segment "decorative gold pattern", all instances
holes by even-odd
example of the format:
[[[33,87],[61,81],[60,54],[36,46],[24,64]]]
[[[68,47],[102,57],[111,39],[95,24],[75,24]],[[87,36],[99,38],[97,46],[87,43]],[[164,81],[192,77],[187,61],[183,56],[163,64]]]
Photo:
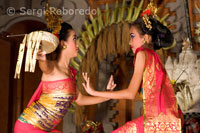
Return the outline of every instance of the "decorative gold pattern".
[[[48,28],[52,30],[52,34],[44,31],[36,31],[32,32],[27,36],[26,34],[23,40],[23,43],[20,44],[20,46],[16,68],[15,74],[14,78],[20,78],[20,74],[23,57],[24,54],[25,44],[27,40],[27,49],[25,67],[25,72],[33,72],[35,71],[36,59],[37,53],[40,46],[41,41],[42,42],[42,46],[41,49],[47,53],[47,54],[52,52],[55,50],[59,43],[59,39],[54,35],[53,34],[59,34],[59,33],[61,29],[61,23],[63,22],[62,17],[61,15],[58,15],[57,10],[53,10],[53,8],[50,8],[49,4],[49,0],[46,4],[45,17],[46,21],[48,22],[47,27]]]
[[[146,51],[146,62],[144,74],[143,79],[143,96],[144,116],[144,126],[145,132],[149,133],[154,132],[181,132],[181,122],[179,118],[178,117],[178,110],[175,96],[174,91],[166,72],[162,67],[161,61],[157,58],[153,57],[155,56],[149,52]],[[160,85],[157,78],[164,78],[166,79],[159,79],[161,83]],[[158,72],[161,76],[159,77],[157,76]]]
[[[97,15],[95,16],[90,15],[90,16],[89,20],[86,20],[84,30],[80,31],[80,37],[77,42],[78,46],[79,44],[79,49],[78,56],[70,61],[72,65],[79,73],[77,76],[77,84],[79,91],[80,91],[86,94],[83,87],[82,88],[82,83],[83,79],[81,73],[86,70],[89,74],[97,73],[98,72],[92,70],[98,70],[98,63],[99,63],[107,56],[109,51],[106,49],[110,49],[115,50],[114,55],[128,53],[130,49],[130,47],[126,44],[129,40],[129,35],[127,35],[127,34],[129,30],[129,23],[131,23],[137,19],[140,14],[141,11],[143,6],[144,0],[140,0],[136,5],[134,0],[131,0],[130,4],[126,5],[126,0],[123,0],[122,4],[123,5],[119,6],[117,1],[116,0],[115,8],[114,10],[110,10],[108,3],[103,13],[102,14],[101,9],[97,8]],[[107,39],[106,38],[108,38],[108,34],[113,33],[110,29],[110,32],[109,29],[113,27],[113,24],[117,27],[113,28],[117,30],[116,31],[115,38]],[[164,22],[169,14],[167,14],[161,18],[156,18],[162,23],[166,24],[168,23]],[[79,112],[76,114],[78,114],[76,118],[78,118],[76,122],[80,125],[82,121],[79,119],[81,115],[80,111],[76,111]],[[94,49],[89,47],[93,46],[94,44],[96,48],[96,52],[89,52],[93,50]],[[116,38],[118,39],[114,42],[117,44],[111,43],[107,43],[111,41],[109,40],[113,40]],[[91,58],[96,60],[93,60],[88,63],[86,62]],[[95,68],[97,69],[94,69],[94,65],[95,63]],[[86,55],[91,55],[89,56]],[[105,35],[105,39],[104,38]]]
[[[35,42],[35,47],[33,49],[33,55],[32,60],[30,66],[30,71],[33,72],[35,71],[36,59],[37,53],[39,49],[41,40],[42,38],[42,32],[38,32],[38,36]]]
[[[181,121],[179,118],[177,122],[175,119],[175,122],[173,117],[172,116],[172,120],[169,115],[165,115],[163,112],[161,113],[156,117],[152,117],[152,119],[148,118],[150,119],[146,120],[145,125],[146,123],[145,128],[145,132],[150,133],[154,133],[155,131],[158,132],[170,132],[177,133],[175,132],[180,133],[181,131],[181,124],[180,126]]]
[[[146,10],[150,10],[151,11],[151,15],[154,17],[157,17],[157,14],[158,8],[154,5],[153,0],[151,0],[151,1],[148,5],[146,9]]]
[[[149,19],[149,17],[145,15],[145,16],[142,17],[144,22],[146,26],[146,29],[147,27],[150,31],[152,29],[151,22]]]
[[[59,34],[61,29],[61,25],[63,21],[62,18],[62,16],[58,14],[58,10],[57,7],[55,11],[52,7],[51,9],[49,5],[49,0],[46,4],[46,8],[45,12],[44,16],[45,14],[45,19],[47,22],[47,28],[51,29],[52,31],[53,29],[52,33],[57,34]]]
[[[90,133],[102,133],[103,132],[102,129],[103,131],[102,124],[100,122],[96,122],[89,120],[85,122],[87,123],[81,128],[82,133],[87,133],[91,131],[89,130],[93,131]]]
[[[18,57],[18,61],[17,62],[15,74],[14,78],[20,78],[21,67],[23,59],[25,48],[25,43],[27,46],[26,58],[25,65],[25,72],[33,72],[35,71],[36,59],[37,53],[39,49],[40,45],[43,52],[44,50],[47,54],[52,52],[56,49],[59,44],[59,40],[56,36],[51,33],[44,31],[34,31],[25,36],[22,43],[20,45]]]
[[[28,35],[27,40],[27,51],[26,55],[25,68],[25,72],[29,71],[30,66],[31,56],[32,55],[31,52],[32,42],[32,38],[33,34],[36,34],[32,32]]]
[[[55,128],[56,124],[57,126],[64,116],[68,111],[68,109],[75,98],[76,91],[75,90],[75,80],[70,79],[66,79],[64,80],[52,82],[50,81],[44,82],[43,80],[42,85],[42,93],[39,100],[34,102],[28,107],[26,108],[20,117],[19,120],[33,125],[36,127],[41,129],[45,131],[50,131]]]
[[[59,43],[59,41],[58,37],[49,32],[41,31],[42,32],[41,47],[42,51],[44,51],[48,54],[52,52],[58,47]]]
[[[126,126],[121,127],[119,132],[117,133],[137,133],[137,131],[136,124],[134,123],[129,123],[131,122],[127,123],[126,122]],[[114,132],[113,131],[113,133],[114,133]]]
[[[149,20],[149,16],[151,16],[155,18],[157,18],[157,7],[154,5],[153,0],[151,0],[151,1],[147,6],[147,8],[143,11],[142,16],[144,17],[142,17],[144,22],[146,26],[146,29],[147,27],[150,31],[152,28],[151,21]]]
[[[21,67],[23,59],[25,49],[25,45],[27,36],[27,33],[24,38],[22,43],[20,44],[20,48],[19,49],[17,62],[16,67],[14,78],[18,78],[19,80],[20,77]]]

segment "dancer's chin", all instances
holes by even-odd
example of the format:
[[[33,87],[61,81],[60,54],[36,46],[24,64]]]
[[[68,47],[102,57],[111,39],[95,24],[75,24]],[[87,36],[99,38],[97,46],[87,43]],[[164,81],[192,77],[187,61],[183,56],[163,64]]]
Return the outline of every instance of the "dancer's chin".
[[[72,58],[73,58],[77,57],[78,53],[77,51],[73,56]]]
[[[131,49],[134,54],[135,52],[135,50],[133,49]]]

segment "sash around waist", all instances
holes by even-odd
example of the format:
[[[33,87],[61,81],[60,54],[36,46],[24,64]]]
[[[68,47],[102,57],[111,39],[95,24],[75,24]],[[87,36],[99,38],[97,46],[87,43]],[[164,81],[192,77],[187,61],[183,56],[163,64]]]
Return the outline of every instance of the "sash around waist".
[[[45,131],[50,131],[55,128],[56,125],[58,125],[64,116],[68,111],[68,109],[70,106],[75,97],[75,94],[66,94],[60,93],[52,94],[48,94],[42,93],[39,100],[32,103],[29,107],[25,108],[24,112],[22,114],[19,118],[19,120],[33,125]]]

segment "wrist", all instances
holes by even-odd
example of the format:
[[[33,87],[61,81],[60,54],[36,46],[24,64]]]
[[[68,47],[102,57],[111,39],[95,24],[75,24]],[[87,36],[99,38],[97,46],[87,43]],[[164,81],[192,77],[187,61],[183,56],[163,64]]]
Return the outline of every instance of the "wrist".
[[[97,96],[98,93],[99,92],[93,89],[92,94],[93,96]]]
[[[47,62],[47,59],[38,59],[39,62]]]

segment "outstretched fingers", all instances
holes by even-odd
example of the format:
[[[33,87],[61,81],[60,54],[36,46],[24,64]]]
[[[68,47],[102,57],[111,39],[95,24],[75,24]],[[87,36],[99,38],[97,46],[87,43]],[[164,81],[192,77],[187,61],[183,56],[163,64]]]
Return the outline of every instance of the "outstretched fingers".
[[[113,79],[113,75],[111,75],[109,80],[108,84],[112,84],[113,81],[114,83]]]
[[[87,89],[86,85],[87,84],[83,83],[82,84],[85,89]]]
[[[86,82],[86,87],[89,87],[90,83],[90,77],[89,79],[88,74],[83,72],[82,75],[84,79]]]
[[[114,89],[116,86],[116,84],[113,84],[110,89],[110,91],[114,90]]]
[[[82,75],[85,81],[88,82],[88,78],[89,80],[87,73],[83,72]]]
[[[113,91],[112,90],[116,87],[116,83],[115,85],[113,78],[113,75],[112,74],[107,85],[107,90]]]

